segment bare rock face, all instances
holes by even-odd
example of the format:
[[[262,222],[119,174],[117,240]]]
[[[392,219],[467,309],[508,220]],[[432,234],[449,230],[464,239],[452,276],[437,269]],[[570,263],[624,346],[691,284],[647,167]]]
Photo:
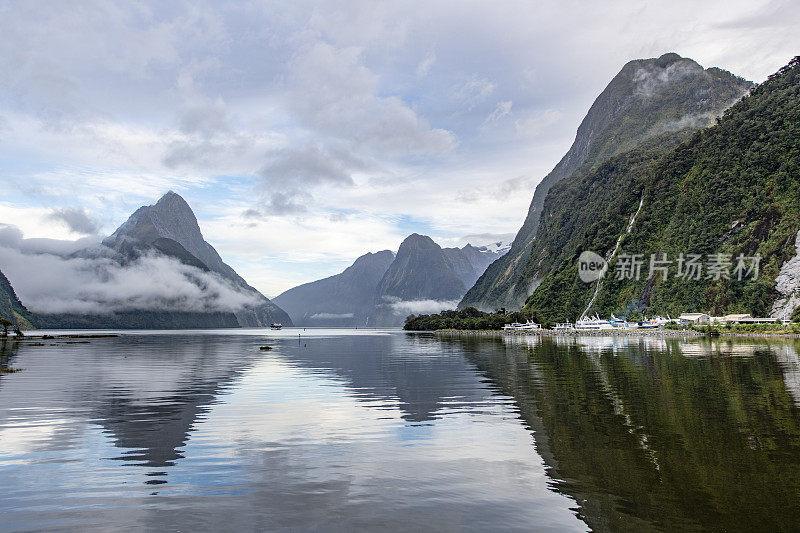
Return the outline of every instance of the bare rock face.
[[[800,232],[799,230],[795,244],[797,254],[792,258],[784,263],[776,280],[776,289],[780,296],[776,300],[773,305],[770,316],[775,318],[786,319],[790,318],[793,312],[800,303]]]

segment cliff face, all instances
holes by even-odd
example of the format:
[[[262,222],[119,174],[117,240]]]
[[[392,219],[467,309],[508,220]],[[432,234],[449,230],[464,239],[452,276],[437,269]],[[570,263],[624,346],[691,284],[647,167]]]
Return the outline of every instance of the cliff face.
[[[594,102],[578,129],[573,145],[549,174],[536,187],[526,220],[517,235],[508,254],[491,265],[464,297],[458,307],[473,306],[488,312],[499,306],[518,310],[539,283],[539,279],[523,279],[522,273],[527,267],[533,242],[538,231],[546,197],[553,186],[578,171],[592,170],[610,158],[646,144],[673,146],[690,137],[693,132],[712,123],[714,119],[752,87],[751,83],[717,68],[705,69],[692,60],[673,54],[666,54],[658,58],[632,61],[625,65]]]
[[[21,328],[30,328],[34,327],[35,319],[32,314],[24,306],[17,295],[6,276],[0,270],[0,317],[5,318]]]
[[[683,312],[703,312],[715,315],[737,312],[784,318],[796,304],[798,237],[800,221],[800,59],[796,59],[729,109],[714,126],[701,130],[676,147],[649,143],[610,158],[596,169],[582,170],[553,187],[544,203],[542,220],[521,277],[524,282],[538,280],[525,308],[538,312],[544,321],[575,320],[590,303],[589,313],[628,315],[639,313],[676,315]],[[578,256],[589,249],[610,260],[609,273],[601,283],[584,283],[577,275]],[[678,275],[679,254],[697,254],[703,259],[697,280]],[[637,280],[615,275],[629,255],[638,253],[643,260],[641,277]],[[667,275],[657,272],[649,278],[649,262],[652,255],[667,261]],[[708,267],[716,257],[723,269],[718,276]],[[740,255],[748,271],[737,272]],[[749,271],[755,257],[761,258],[757,270]]]

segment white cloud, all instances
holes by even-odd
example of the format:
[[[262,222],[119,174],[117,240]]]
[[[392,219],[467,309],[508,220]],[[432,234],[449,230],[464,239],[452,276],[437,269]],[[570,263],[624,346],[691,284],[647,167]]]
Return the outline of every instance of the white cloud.
[[[485,122],[494,122],[502,118],[511,114],[512,105],[513,105],[512,101],[502,101],[497,103],[497,104],[490,114],[486,118]]]
[[[313,319],[346,319],[354,317],[354,313],[343,313],[339,314],[333,313],[315,313],[308,318]]]
[[[427,76],[436,61],[436,54],[433,52],[429,52],[425,57],[417,66],[416,71],[416,77],[421,78]]]
[[[411,314],[435,314],[445,310],[456,309],[459,302],[458,300],[447,301],[429,300],[414,300],[404,301],[392,301],[387,304],[395,315],[403,316],[407,316]]]
[[[489,79],[473,74],[465,82],[454,88],[453,94],[456,99],[466,105],[468,110],[472,110],[476,106],[487,98],[495,91],[497,84]]]
[[[234,311],[246,306],[260,303],[253,293],[244,293],[216,274],[202,271],[167,257],[158,255],[146,255],[124,265],[107,258],[64,257],[50,253],[33,253],[9,246],[11,240],[7,239],[0,244],[0,268],[12,282],[17,294],[27,307],[37,313],[93,313],[104,314],[118,311],[141,310],[184,311]]]

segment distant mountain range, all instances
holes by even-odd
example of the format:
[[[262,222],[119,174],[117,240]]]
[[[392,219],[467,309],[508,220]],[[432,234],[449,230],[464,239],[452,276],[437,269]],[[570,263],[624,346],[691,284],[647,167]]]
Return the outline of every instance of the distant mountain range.
[[[403,241],[396,254],[388,250],[364,255],[340,274],[290,289],[275,298],[274,302],[287,311],[295,324],[305,326],[355,326],[386,327],[402,325],[406,316],[414,312],[438,310],[445,307],[453,307],[491,262],[505,254],[508,248],[503,242],[477,247],[468,244],[461,248],[442,248],[429,237],[413,233]]]

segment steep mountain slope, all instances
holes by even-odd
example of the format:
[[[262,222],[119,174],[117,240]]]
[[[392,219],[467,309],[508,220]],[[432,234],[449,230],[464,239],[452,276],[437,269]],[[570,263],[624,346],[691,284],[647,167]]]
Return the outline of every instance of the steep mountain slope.
[[[244,287],[250,287],[229,265],[224,263],[216,250],[204,239],[195,215],[186,201],[176,193],[169,191],[153,205],[140,207],[110,236],[103,240],[103,245],[124,253],[143,249],[165,247],[175,247],[174,256],[185,261],[186,256],[182,251],[166,240],[170,240],[177,244],[207,268]],[[173,255],[169,249],[162,249],[168,255]]]
[[[508,254],[491,265],[464,297],[458,307],[474,306],[487,311],[498,307],[519,308],[540,281],[535,278],[523,279],[522,273],[527,267],[534,239],[538,231],[545,198],[554,185],[578,171],[587,173],[612,157],[648,143],[652,146],[673,146],[689,137],[695,131],[712,123],[715,117],[752,87],[751,83],[717,68],[704,69],[694,61],[671,53],[655,59],[634,60],[626,64],[594,102],[578,129],[575,141],[568,152],[536,188],[526,220],[516,237]]]
[[[360,257],[349,267],[339,274],[323,279],[295,287],[274,298],[273,301],[288,313],[295,325],[302,326],[363,326],[367,324],[374,311],[377,287],[395,257],[393,252],[386,250],[375,253],[368,253]]]
[[[217,276],[236,293],[245,295],[251,303],[236,307],[236,311],[221,311],[217,309],[199,310],[193,309],[168,311],[141,306],[100,314],[54,314],[40,315],[39,321],[45,327],[177,328],[238,327],[264,327],[275,321],[291,326],[291,320],[285,312],[251,286],[228,265],[224,263],[215,249],[204,239],[193,211],[181,196],[170,191],[153,205],[140,208],[97,248],[81,250],[73,257],[91,259],[106,258],[123,265],[134,264],[138,259],[154,254],[171,258],[191,267],[189,277],[201,293],[208,290],[206,282],[190,273],[200,271]]]
[[[700,131],[675,149],[644,147],[613,157],[593,171],[578,173],[553,188],[544,203],[542,222],[521,279],[542,281],[526,303],[526,310],[537,313],[546,321],[574,320],[594,300],[590,312],[623,314],[701,312],[715,314],[742,312],[756,316],[792,314],[800,279],[792,265],[796,263],[798,235],[800,231],[800,62],[797,58],[727,111],[715,126]],[[577,258],[583,250],[592,250],[611,259],[610,274],[599,284],[585,284],[577,277]],[[698,253],[704,259],[700,279],[678,275],[678,256]],[[618,279],[614,274],[631,254],[640,254],[643,261],[641,279]],[[761,257],[757,279],[752,272],[740,276],[735,270],[740,254],[744,258]],[[650,255],[667,260],[667,270],[648,279]],[[707,266],[715,257],[726,262],[726,270],[717,274]],[[749,270],[753,261],[744,263]]]
[[[35,321],[33,316],[22,304],[6,276],[0,270],[0,317],[5,318],[22,328],[32,328]]]
[[[366,254],[340,274],[293,288],[276,297],[273,301],[288,312],[295,324],[309,326],[400,326],[408,313],[406,307],[419,305],[434,307],[446,304],[451,306],[482,273],[488,265],[508,251],[500,241],[490,248],[466,245],[462,248],[442,248],[428,237],[414,234],[402,243],[397,255],[389,251]]]
[[[379,284],[377,293],[379,300],[400,300],[407,301],[424,299],[441,300],[457,300],[466,290],[465,284],[452,267],[454,263],[442,249],[430,237],[420,235],[415,233],[406,238],[400,246],[394,260],[387,270]]]

